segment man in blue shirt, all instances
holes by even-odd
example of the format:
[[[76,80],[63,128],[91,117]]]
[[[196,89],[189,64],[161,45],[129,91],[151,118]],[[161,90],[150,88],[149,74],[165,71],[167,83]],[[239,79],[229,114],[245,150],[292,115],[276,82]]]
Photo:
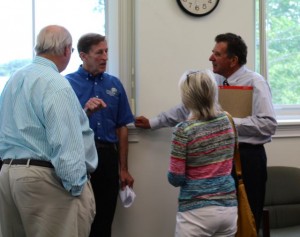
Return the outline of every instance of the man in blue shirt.
[[[107,42],[104,36],[93,33],[89,33],[80,38],[77,46],[80,57],[83,63],[76,72],[66,75],[67,78],[74,90],[82,106],[89,116],[90,125],[95,134],[95,142],[98,153],[99,161],[99,165],[95,172],[91,174],[91,179],[96,201],[96,216],[91,231],[90,237],[111,237],[111,226],[113,221],[119,189],[119,181],[122,189],[126,186],[132,187],[134,181],[128,170],[127,160],[128,152],[128,130],[126,125],[133,122],[134,118],[130,109],[126,93],[119,79],[105,72],[108,57],[107,55],[108,51]],[[101,105],[101,98],[106,104],[106,109],[98,110]]]
[[[2,93],[0,101],[0,154],[3,164],[0,174],[0,237],[71,237],[69,236],[88,237],[95,212],[95,202],[92,189],[89,180],[89,174],[95,170],[98,162],[96,149],[93,140],[94,135],[89,126],[88,118],[81,107],[72,88],[60,73],[68,65],[72,52],[72,38],[69,32],[62,26],[52,25],[42,29],[37,38],[37,44],[35,48],[37,54],[32,63],[16,72],[7,83]],[[100,107],[106,105],[102,102]]]

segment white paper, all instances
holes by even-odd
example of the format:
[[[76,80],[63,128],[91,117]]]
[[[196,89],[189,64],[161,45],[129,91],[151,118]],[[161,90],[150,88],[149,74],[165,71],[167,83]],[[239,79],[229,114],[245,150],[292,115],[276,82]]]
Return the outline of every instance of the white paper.
[[[131,206],[134,201],[134,200],[136,196],[136,195],[133,190],[133,189],[128,186],[127,186],[123,189],[125,190],[120,189],[119,194],[121,200],[124,207],[127,208]]]

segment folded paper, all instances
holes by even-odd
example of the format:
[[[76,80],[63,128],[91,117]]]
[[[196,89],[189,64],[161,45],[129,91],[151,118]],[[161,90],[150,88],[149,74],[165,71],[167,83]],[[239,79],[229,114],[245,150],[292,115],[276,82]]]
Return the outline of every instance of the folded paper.
[[[252,103],[253,91],[253,87],[249,86],[219,86],[219,102],[223,110],[228,112],[229,113],[234,117],[239,118],[244,118],[252,115]]]
[[[123,189],[125,190],[120,189],[119,194],[121,200],[124,207],[127,208],[131,206],[134,201],[134,200],[136,196],[136,195],[133,190],[133,189],[128,186],[127,186]]]

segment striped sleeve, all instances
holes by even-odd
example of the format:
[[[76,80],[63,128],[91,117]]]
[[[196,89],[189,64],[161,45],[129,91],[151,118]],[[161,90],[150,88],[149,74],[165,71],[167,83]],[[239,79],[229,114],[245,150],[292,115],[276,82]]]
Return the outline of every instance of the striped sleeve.
[[[87,180],[85,160],[85,151],[81,128],[80,118],[79,114],[73,114],[82,112],[81,107],[71,87],[69,88],[65,88],[58,91],[52,96],[45,101],[45,116],[46,120],[45,123],[48,141],[53,150],[51,158],[57,174],[61,179],[65,189],[71,192],[75,196],[79,196]]]
[[[174,130],[171,143],[171,151],[169,168],[168,175],[168,179],[169,183],[176,187],[184,185],[185,181],[186,165],[187,143],[187,136],[184,131],[180,126],[176,126]]]

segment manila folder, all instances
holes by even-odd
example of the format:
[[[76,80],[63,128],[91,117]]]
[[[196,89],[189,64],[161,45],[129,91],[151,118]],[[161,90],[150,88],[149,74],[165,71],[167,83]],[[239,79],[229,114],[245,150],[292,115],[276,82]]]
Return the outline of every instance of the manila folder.
[[[242,118],[253,115],[252,114],[252,105],[253,87],[249,86],[219,86],[219,102],[223,110],[228,112],[229,113],[234,117],[238,118]]]

